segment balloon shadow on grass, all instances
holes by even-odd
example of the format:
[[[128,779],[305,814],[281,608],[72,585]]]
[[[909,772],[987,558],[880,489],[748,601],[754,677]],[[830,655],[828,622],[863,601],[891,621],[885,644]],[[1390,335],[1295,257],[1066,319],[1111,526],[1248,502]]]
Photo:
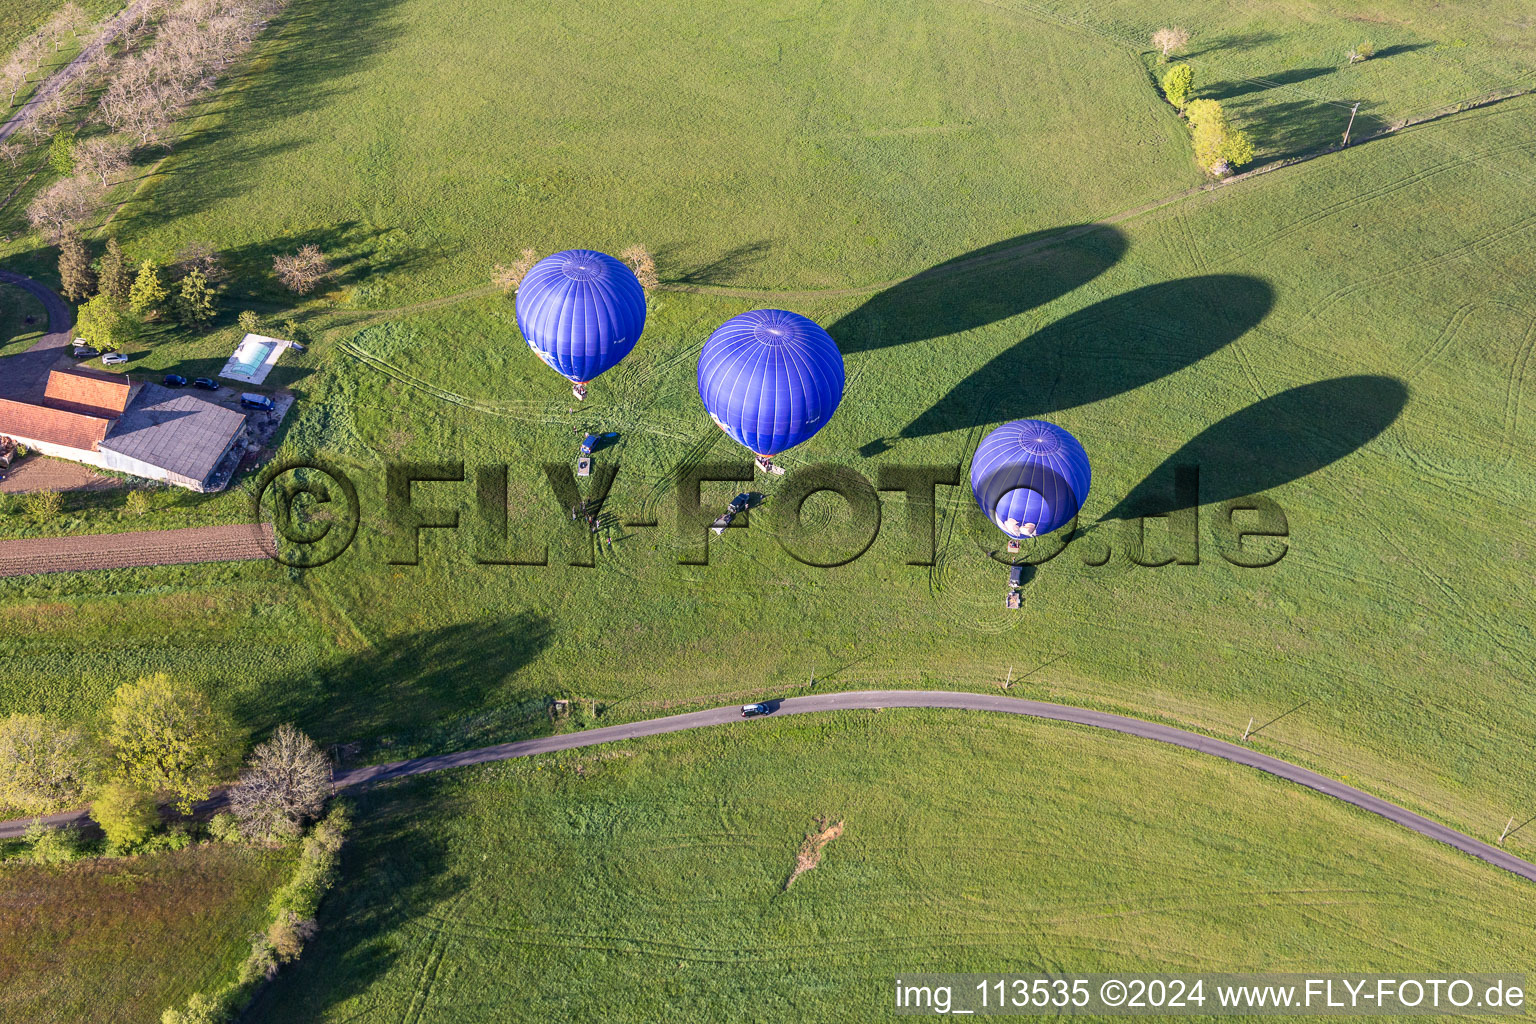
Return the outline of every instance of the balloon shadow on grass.
[[[1117,263],[1128,246],[1124,233],[1109,225],[1085,224],[1024,235],[980,249],[928,269],[877,294],[827,328],[844,355],[952,335],[1004,320],[1049,302],[1093,279]]]
[[[1198,502],[1208,504],[1260,493],[1304,477],[1355,452],[1383,432],[1397,419],[1408,402],[1409,390],[1403,381],[1388,376],[1362,375],[1336,378],[1296,387],[1257,402],[1213,424],[1172,454],[1102,518],[1109,520],[1164,515],[1191,507],[1189,500],[1178,497],[1173,478],[1177,466],[1197,466],[1200,472]]]
[[[902,429],[896,438],[877,439],[860,449],[867,457],[887,450],[896,439],[925,437],[975,425],[1045,415],[1112,397],[1175,373],[1234,341],[1260,322],[1273,306],[1273,291],[1264,281],[1244,275],[1213,275],[1182,279],[1139,288],[1094,304],[1060,319],[1002,352],[956,385],[948,394]]]

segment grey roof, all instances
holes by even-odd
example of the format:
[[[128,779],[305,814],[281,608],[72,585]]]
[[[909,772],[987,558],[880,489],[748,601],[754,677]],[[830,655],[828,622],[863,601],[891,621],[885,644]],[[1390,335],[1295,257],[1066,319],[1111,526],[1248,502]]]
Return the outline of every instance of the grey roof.
[[[171,390],[156,384],[146,384],[99,447],[197,481],[205,481],[245,422],[245,414],[190,394]]]

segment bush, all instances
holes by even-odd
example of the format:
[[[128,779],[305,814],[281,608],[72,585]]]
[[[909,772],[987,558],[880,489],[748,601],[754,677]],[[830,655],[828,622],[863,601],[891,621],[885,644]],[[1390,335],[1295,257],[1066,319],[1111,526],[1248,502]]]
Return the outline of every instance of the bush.
[[[32,863],[45,865],[68,862],[80,857],[79,832],[73,827],[51,827],[37,819],[28,828],[22,837],[29,846],[22,858]]]
[[[191,832],[185,824],[177,824],[172,826],[164,832],[149,839],[142,848],[141,852],[177,851],[185,849],[193,843]]]
[[[154,799],[150,794],[127,783],[117,782],[106,786],[91,807],[91,816],[101,827],[111,847],[118,852],[133,851],[147,840],[158,823],[158,812]]]
[[[251,310],[247,310],[240,313],[237,319],[237,324],[242,331],[246,333],[255,333],[262,327],[261,320],[258,314]]]
[[[95,753],[82,731],[61,725],[42,715],[13,714],[0,723],[0,800],[27,811],[42,812],[73,804],[81,800],[97,765]]]
[[[24,515],[36,525],[43,526],[56,519],[63,509],[62,496],[56,491],[44,490],[28,493],[23,500]]]
[[[164,1011],[161,1018],[161,1024],[220,1024],[228,1019],[228,1013],[220,1000],[197,993],[190,998],[186,1007],[182,1009],[170,1008]]]
[[[151,500],[148,492],[140,489],[134,489],[129,491],[125,499],[125,512],[136,517],[141,517],[151,512]]]
[[[243,839],[238,820],[232,812],[222,811],[214,815],[210,821],[208,827],[210,837],[215,841],[222,843],[240,843]]]

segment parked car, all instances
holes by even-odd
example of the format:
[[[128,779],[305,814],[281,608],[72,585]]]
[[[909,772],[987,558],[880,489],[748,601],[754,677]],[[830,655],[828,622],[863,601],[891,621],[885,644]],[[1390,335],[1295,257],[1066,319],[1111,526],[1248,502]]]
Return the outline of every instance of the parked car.
[[[767,704],[761,703],[743,705],[741,711],[741,717],[746,718],[769,714],[772,710]]]
[[[183,376],[176,374],[167,374],[163,379],[163,385],[167,387],[185,387],[188,383],[187,379]]]
[[[78,360],[84,360],[96,357],[100,354],[98,350],[92,347],[80,344],[76,344],[73,348],[71,353],[74,358]]]
[[[274,410],[275,406],[271,398],[262,395],[251,393],[242,393],[240,397],[240,403],[243,408],[270,412]]]
[[[219,391],[220,385],[211,378],[199,377],[192,380],[192,387],[210,391]]]
[[[102,355],[101,360],[104,365],[118,365],[128,363],[128,357],[120,352],[110,352]]]

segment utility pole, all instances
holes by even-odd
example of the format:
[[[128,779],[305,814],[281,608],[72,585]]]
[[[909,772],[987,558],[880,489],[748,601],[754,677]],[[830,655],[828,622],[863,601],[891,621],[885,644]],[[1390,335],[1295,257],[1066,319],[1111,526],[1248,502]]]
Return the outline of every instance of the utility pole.
[[[1512,814],[1506,826],[1499,839],[1499,844],[1502,845],[1508,834],[1513,823],[1514,818]]]
[[[1245,729],[1243,736],[1243,740],[1245,743],[1248,739],[1253,725],[1253,719],[1251,716],[1248,725]]]
[[[1011,664],[1008,670],[1007,679],[1004,686],[1005,689],[1011,689],[1011,683],[1013,668]]]
[[[1357,101],[1352,108],[1351,115],[1343,139],[1343,146],[1346,147],[1348,146],[1353,123],[1357,113],[1360,102]]]

